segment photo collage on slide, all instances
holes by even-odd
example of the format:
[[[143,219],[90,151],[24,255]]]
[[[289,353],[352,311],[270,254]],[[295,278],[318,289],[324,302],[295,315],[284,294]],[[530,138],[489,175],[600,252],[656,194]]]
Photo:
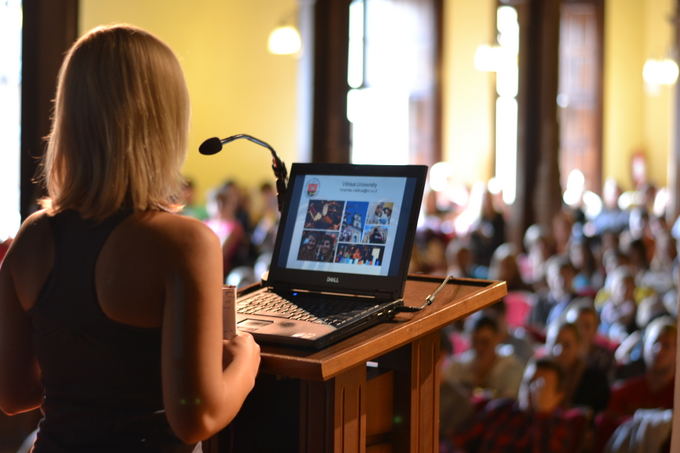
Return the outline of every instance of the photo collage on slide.
[[[341,201],[322,200],[310,200],[307,211],[297,260],[363,265],[381,266],[388,236],[391,217],[394,206],[394,202]]]

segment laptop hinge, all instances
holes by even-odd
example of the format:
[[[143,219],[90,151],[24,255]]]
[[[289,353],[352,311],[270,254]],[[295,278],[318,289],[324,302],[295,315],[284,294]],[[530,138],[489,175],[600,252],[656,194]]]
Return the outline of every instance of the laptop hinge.
[[[328,295],[333,296],[349,297],[353,297],[367,299],[378,299],[375,295],[362,294],[350,293],[343,293],[327,291],[315,291],[303,289],[292,288],[288,291],[292,292],[296,292],[308,294]]]
[[[293,288],[288,291],[309,294],[329,295],[333,296],[348,297],[354,297],[363,299],[368,300],[385,301],[389,301],[399,299],[391,293],[387,292],[377,293],[368,294],[339,292],[323,291],[317,291],[302,289],[297,289]]]

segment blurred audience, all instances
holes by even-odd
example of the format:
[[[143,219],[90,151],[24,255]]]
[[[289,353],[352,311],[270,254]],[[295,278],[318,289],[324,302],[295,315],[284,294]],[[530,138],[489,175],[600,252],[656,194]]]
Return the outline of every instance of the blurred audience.
[[[453,238],[446,247],[445,254],[447,269],[447,274],[457,278],[472,278],[475,276],[473,259],[471,250],[465,241]]]
[[[628,266],[618,266],[611,274],[611,295],[600,304],[600,313],[601,323],[599,327],[600,332],[607,337],[619,342],[623,341],[627,335],[636,330],[636,325],[635,320],[637,308],[637,304],[635,300],[635,279],[633,274]]]
[[[646,370],[643,375],[630,378],[615,385],[612,391],[612,396],[606,411],[617,415],[630,416],[638,409],[662,408],[668,409],[673,407],[673,394],[676,358],[676,326],[673,320],[664,317],[654,320],[647,328],[644,335],[643,354]]]
[[[473,415],[472,419],[450,439],[443,439],[441,450],[458,453],[494,453],[498,452],[517,453],[531,452],[560,453],[574,453],[582,450],[587,441],[587,416],[579,410],[565,411],[562,404],[565,397],[564,386],[565,373],[560,366],[550,359],[540,359],[526,367],[518,399],[492,399]]]
[[[503,397],[516,398],[521,379],[523,367],[518,359],[512,355],[503,355],[499,353],[498,347],[501,342],[501,333],[496,319],[480,313],[471,319],[469,330],[471,341],[471,348],[454,358],[442,374],[442,379],[459,386],[465,390],[468,396],[491,398]]]
[[[247,251],[247,241],[246,230],[238,217],[240,199],[236,187],[233,183],[226,183],[210,193],[207,206],[209,217],[205,222],[215,233],[220,240],[222,247],[225,279],[231,270],[241,264]]]
[[[180,214],[196,218],[203,221],[208,218],[208,213],[206,208],[204,205],[197,203],[195,193],[195,184],[192,178],[187,177],[184,181],[184,185],[182,193],[182,200],[180,200],[182,207]]]
[[[521,291],[529,291],[533,288],[525,282],[522,276],[519,264],[519,254],[515,246],[509,243],[503,243],[496,248],[491,258],[488,274],[488,278],[492,280],[498,280],[506,282],[508,292]]]
[[[587,296],[594,296],[598,289],[602,287],[604,281],[604,277],[599,267],[595,254],[595,241],[589,237],[582,236],[571,241],[569,248],[569,258],[575,270],[575,276],[573,280],[573,289],[576,294]]]
[[[523,280],[537,289],[544,287],[545,283],[545,265],[547,261],[552,254],[552,247],[550,239],[544,228],[539,225],[535,224],[528,227],[524,234],[523,241],[525,252],[519,259],[520,268],[522,272]]]
[[[612,451],[642,424],[653,427],[652,417],[663,421],[672,407],[676,354],[676,322],[680,273],[680,217],[670,227],[650,201],[654,187],[642,186],[626,198],[615,180],[605,181],[601,210],[595,211],[578,202],[562,209],[549,225],[529,225],[520,244],[512,244],[506,234],[506,214],[512,210],[483,184],[477,184],[471,193],[428,192],[408,272],[505,281],[509,292],[503,300],[442,330],[441,432],[443,452],[545,452]],[[251,193],[232,181],[211,190],[203,208],[192,180],[187,177],[181,213],[206,221],[223,243],[225,280],[240,286],[258,281],[269,268],[279,220],[276,192],[267,182]],[[316,259],[324,238],[314,236],[309,246]],[[0,244],[0,261],[7,244]]]
[[[583,341],[578,327],[574,324],[557,320],[549,327],[546,343],[546,353],[566,371],[564,390],[564,403],[566,407],[588,407],[595,413],[602,411],[607,405],[609,398],[609,383],[605,374],[597,367],[589,365],[584,354]]]
[[[544,329],[549,324],[558,319],[569,304],[576,296],[572,285],[575,274],[573,266],[567,257],[563,255],[555,255],[548,260],[546,266],[546,277],[547,289],[538,293],[533,307],[529,315],[529,324],[539,329]]]
[[[488,188],[484,188],[481,194],[481,199],[479,211],[479,215],[472,225],[470,235],[470,247],[472,252],[474,265],[488,267],[495,249],[505,241],[505,220],[501,211],[495,206],[493,197]]]
[[[255,224],[251,236],[251,243],[255,249],[255,254],[269,253],[273,252],[280,215],[278,208],[277,196],[272,184],[268,183],[263,183],[259,189],[259,212],[250,215]]]
[[[509,328],[507,318],[507,305],[505,300],[501,300],[481,310],[481,313],[492,318],[496,321],[498,327],[499,343],[497,347],[498,353],[504,356],[514,356],[524,367],[534,354],[534,347],[533,343],[525,330],[521,328]]]
[[[611,398],[607,409],[598,415],[596,421],[597,428],[595,445],[596,451],[602,450],[619,426],[634,418],[640,418],[643,414],[639,411],[652,409],[657,410],[672,409],[674,400],[674,383],[676,360],[676,339],[677,331],[674,319],[664,317],[655,320],[645,329],[643,345],[643,357],[645,370],[642,374],[619,381],[613,386]]]

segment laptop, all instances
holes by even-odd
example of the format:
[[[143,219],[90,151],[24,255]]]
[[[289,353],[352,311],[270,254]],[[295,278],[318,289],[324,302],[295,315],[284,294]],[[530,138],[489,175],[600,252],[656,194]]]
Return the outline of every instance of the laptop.
[[[389,320],[403,304],[403,294],[428,167],[419,165],[296,164],[292,166],[283,210],[268,275],[261,288],[238,298],[236,306],[236,323],[239,329],[250,332],[259,342],[320,349],[385,320]]]

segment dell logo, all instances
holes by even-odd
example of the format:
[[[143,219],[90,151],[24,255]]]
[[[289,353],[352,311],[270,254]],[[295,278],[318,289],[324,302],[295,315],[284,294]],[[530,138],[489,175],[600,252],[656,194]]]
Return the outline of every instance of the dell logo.
[[[328,276],[326,278],[326,282],[329,283],[333,283],[338,284],[340,283],[339,278],[340,277]]]

